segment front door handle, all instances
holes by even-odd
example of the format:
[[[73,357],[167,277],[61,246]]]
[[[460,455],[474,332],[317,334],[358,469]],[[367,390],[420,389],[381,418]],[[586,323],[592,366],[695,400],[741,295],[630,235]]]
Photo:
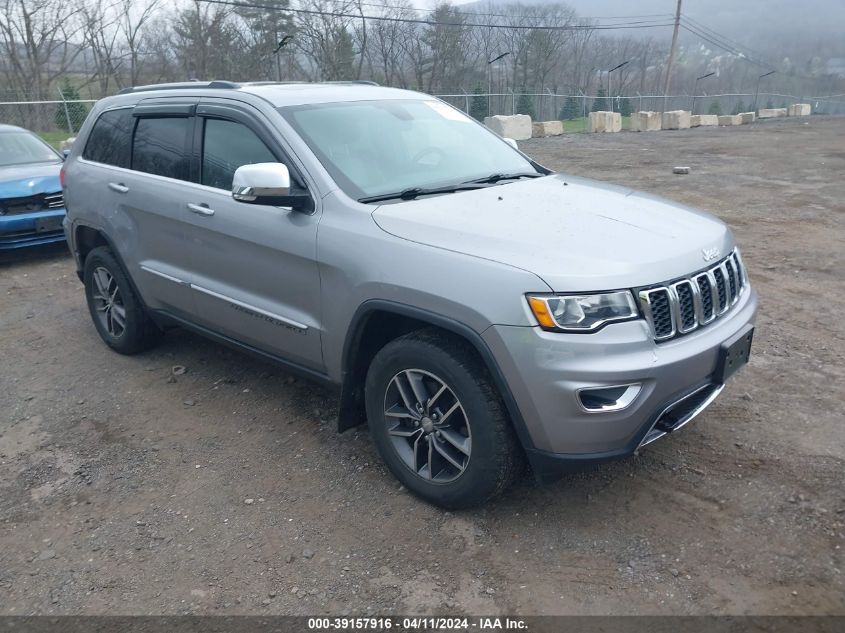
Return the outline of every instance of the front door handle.
[[[128,192],[129,188],[122,183],[109,182],[107,187],[113,191],[123,194]]]
[[[187,206],[190,211],[197,214],[205,216],[213,216],[215,212],[205,204],[197,204],[189,203]]]

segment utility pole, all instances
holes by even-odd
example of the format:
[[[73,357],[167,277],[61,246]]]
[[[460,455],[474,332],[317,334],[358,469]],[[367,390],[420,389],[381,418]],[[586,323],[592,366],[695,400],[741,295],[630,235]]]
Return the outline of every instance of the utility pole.
[[[678,0],[676,10],[671,48],[666,70],[666,75],[664,85],[664,112],[666,108],[666,99],[670,89],[670,83],[673,64],[676,53],[682,5],[682,0]]]

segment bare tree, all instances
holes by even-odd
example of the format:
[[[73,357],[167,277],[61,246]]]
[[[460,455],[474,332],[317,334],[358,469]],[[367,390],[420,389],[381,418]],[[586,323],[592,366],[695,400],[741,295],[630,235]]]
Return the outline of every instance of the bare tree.
[[[82,5],[80,16],[83,24],[81,34],[85,50],[83,54],[86,70],[89,75],[86,83],[97,83],[98,95],[106,95],[110,93],[111,82],[115,80],[121,63],[120,55],[121,51],[120,32],[118,28],[119,14],[116,10],[119,3],[115,0],[93,0]],[[90,58],[91,65],[87,64]]]
[[[129,85],[137,85],[140,74],[141,47],[145,29],[156,14],[162,4],[162,0],[120,0],[122,17],[119,21],[120,29],[126,48],[129,65],[127,78]]]
[[[60,0],[0,0],[0,47],[3,51],[1,70],[9,88],[28,98],[39,100],[47,98],[50,85],[58,77],[66,73],[82,52],[82,47],[71,42],[82,31],[81,5]]]

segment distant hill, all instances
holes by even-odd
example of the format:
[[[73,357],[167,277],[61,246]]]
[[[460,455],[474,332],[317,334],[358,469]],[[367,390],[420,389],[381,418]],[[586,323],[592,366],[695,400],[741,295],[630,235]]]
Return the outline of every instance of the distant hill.
[[[726,36],[751,46],[777,38],[793,41],[798,38],[816,38],[820,36],[836,36],[845,41],[845,0],[683,0],[683,14]],[[676,0],[569,0],[565,2],[582,16],[599,17],[664,14],[671,19],[676,7]],[[665,29],[630,30],[629,33],[652,34],[665,33]],[[472,7],[485,7],[489,4],[488,0],[482,0],[464,4],[468,11]],[[522,4],[554,4],[554,0],[523,0]],[[514,0],[496,0],[495,4],[517,4]]]

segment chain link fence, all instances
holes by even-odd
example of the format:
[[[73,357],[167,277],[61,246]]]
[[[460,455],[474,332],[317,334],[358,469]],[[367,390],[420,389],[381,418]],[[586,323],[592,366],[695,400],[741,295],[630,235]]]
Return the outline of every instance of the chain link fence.
[[[689,110],[696,114],[734,114],[768,108],[785,108],[796,103],[810,103],[814,114],[845,115],[845,95],[819,97],[789,95],[774,93],[748,93],[704,95],[644,95],[607,97],[600,95],[541,93],[468,93],[435,95],[478,119],[491,115],[529,114],[536,121],[563,120],[566,131],[586,131],[589,111],[610,110],[622,113],[623,119],[632,112],[645,111]]]
[[[0,102],[0,124],[8,124],[26,128],[39,134],[54,146],[58,147],[61,141],[76,135],[91,108],[97,100],[52,100],[50,101],[14,101]]]
[[[810,103],[814,114],[845,115],[845,95],[819,97],[764,93],[700,95],[646,95],[605,97],[600,95],[541,93],[481,93],[442,94],[436,96],[479,119],[492,114],[526,113],[536,121],[562,120],[566,130],[571,132],[586,131],[588,112],[595,110],[612,110],[623,114],[623,119],[632,112],[647,110],[655,111],[690,110],[695,114],[732,114],[772,107],[784,108],[795,103]],[[75,136],[96,100],[59,100],[45,101],[0,101],[0,123],[20,126],[38,133],[57,148],[64,139]]]

